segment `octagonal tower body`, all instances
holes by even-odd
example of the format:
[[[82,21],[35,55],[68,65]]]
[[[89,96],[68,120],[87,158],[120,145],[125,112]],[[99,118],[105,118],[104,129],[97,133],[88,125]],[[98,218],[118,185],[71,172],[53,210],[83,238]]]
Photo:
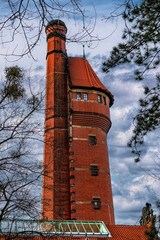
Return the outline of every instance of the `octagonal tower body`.
[[[107,224],[114,224],[114,215],[110,175],[108,155],[107,142],[106,137],[111,125],[109,112],[109,108],[113,103],[113,96],[103,85],[98,78],[86,59],[71,57],[67,57],[65,47],[65,38],[66,28],[63,22],[58,20],[54,20],[49,23],[46,29],[48,45],[47,56],[47,74],[46,97],[45,133],[44,156],[43,198],[42,201],[42,218],[46,218],[50,220],[57,219],[86,220],[103,221]]]

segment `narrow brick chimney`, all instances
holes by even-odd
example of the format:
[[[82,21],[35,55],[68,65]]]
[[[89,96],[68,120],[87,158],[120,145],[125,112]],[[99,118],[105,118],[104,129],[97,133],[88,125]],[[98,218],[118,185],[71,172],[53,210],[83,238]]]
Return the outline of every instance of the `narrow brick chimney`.
[[[50,220],[57,219],[70,219],[69,175],[68,146],[68,100],[67,93],[68,89],[66,69],[66,63],[67,59],[65,45],[65,41],[67,29],[65,25],[62,21],[58,20],[53,20],[49,22],[46,28],[47,40],[47,64],[46,87],[45,131],[44,154],[44,171],[43,182],[42,205],[42,219],[46,219]]]

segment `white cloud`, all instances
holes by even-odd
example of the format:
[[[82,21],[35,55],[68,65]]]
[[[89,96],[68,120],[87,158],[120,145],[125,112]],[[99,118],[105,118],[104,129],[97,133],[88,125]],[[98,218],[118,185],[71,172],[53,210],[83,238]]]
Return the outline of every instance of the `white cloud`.
[[[115,77],[117,75],[125,74],[126,73],[130,73],[130,70],[125,68],[121,69],[116,69],[114,73]]]
[[[121,108],[119,107],[115,107],[111,110],[112,118],[116,119],[116,118],[124,120],[126,117],[130,112],[133,108],[133,106],[130,106],[128,105]]]
[[[121,188],[120,195],[119,192],[117,196],[115,193],[114,201],[114,205],[116,210],[117,220],[117,224],[124,224],[124,217],[126,217],[126,214],[130,213],[128,217],[131,220],[126,224],[135,224],[140,218],[142,209],[145,205],[146,202],[149,202],[153,204],[153,208],[155,205],[155,201],[160,198],[159,197],[160,187],[159,181],[157,181],[151,177],[147,175],[141,175],[143,176],[136,177],[133,180],[122,185],[120,183],[117,187],[117,182],[112,185],[114,188]]]
[[[122,145],[121,146],[123,145],[124,146],[126,146],[128,142],[128,141],[131,137],[132,133],[132,129],[131,128],[126,131],[124,133],[123,131],[119,131],[116,136],[116,142],[115,140],[116,144]]]
[[[142,96],[143,90],[142,83],[134,81],[130,82],[128,78],[127,80],[127,76],[123,75],[125,76],[121,79],[120,80],[117,76],[113,78],[115,79],[114,80],[111,84],[112,93],[113,91],[122,97],[114,100],[118,102],[115,104],[118,104],[119,100],[121,103],[122,99],[125,106],[128,102],[129,105],[131,100],[133,105],[135,103],[136,103],[140,96]],[[133,77],[134,79],[134,74]]]

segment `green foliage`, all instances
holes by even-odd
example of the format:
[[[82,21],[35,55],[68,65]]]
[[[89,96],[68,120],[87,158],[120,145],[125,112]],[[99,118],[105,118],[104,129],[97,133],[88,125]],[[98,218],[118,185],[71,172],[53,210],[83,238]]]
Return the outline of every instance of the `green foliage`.
[[[140,6],[127,4],[126,8],[123,14],[123,18],[125,21],[127,27],[124,30],[122,37],[126,43],[119,43],[118,47],[114,47],[109,57],[106,62],[103,62],[103,71],[108,72],[110,68],[112,68],[122,63],[127,63],[125,62],[134,63],[142,68],[137,76],[137,79],[142,80],[143,75],[146,70],[153,69],[160,63],[160,48],[159,44],[160,40],[160,16],[159,12],[160,6],[160,0],[143,0]]]
[[[36,106],[40,104],[40,100],[37,96],[33,95],[32,97],[27,100],[27,103],[28,105],[31,109],[36,107]]]
[[[37,188],[35,186],[42,173],[37,164],[37,160],[35,156],[35,146],[42,141],[41,126],[40,119],[36,116],[39,112],[41,103],[43,99],[42,92],[32,91],[32,86],[28,78],[25,77],[24,72],[19,66],[13,66],[5,69],[5,77],[3,81],[0,85],[0,203],[0,221],[7,218],[13,219],[15,218],[23,218],[24,216],[33,218],[38,216],[38,207],[39,199],[32,190]],[[26,89],[27,94],[24,93]]]
[[[140,5],[134,5],[133,1],[129,0],[125,6],[125,10],[122,15],[125,22],[125,28],[122,37],[123,43],[118,44],[118,46],[113,48],[111,53],[109,57],[106,62],[103,62],[103,71],[108,72],[110,68],[116,67],[120,64],[127,63],[136,64],[137,68],[135,72],[135,79],[142,81],[144,78],[144,73],[152,69],[157,68],[160,64],[160,16],[159,12],[160,6],[160,0],[143,0]],[[144,138],[149,132],[153,131],[159,127],[160,111],[159,107],[160,105],[159,93],[160,75],[156,77],[157,81],[154,84],[154,77],[151,79],[153,87],[149,88],[147,85],[144,89],[144,98],[139,100],[140,107],[139,111],[137,115],[134,119],[134,128],[133,135],[128,145],[128,146],[132,148],[132,153],[136,154],[136,162],[140,161],[141,152],[138,147],[144,143]]]
[[[14,67],[9,67],[5,69],[5,77],[4,86],[1,92],[2,99],[7,98],[7,99],[12,101],[16,101],[20,98],[23,98],[24,96],[25,91],[22,85],[22,83],[24,76],[23,70],[20,67],[16,66],[12,66]]]
[[[134,160],[137,162],[141,160],[140,159],[141,151],[137,148],[138,146],[143,144],[144,142],[144,136],[146,136],[148,132],[149,132],[153,131],[159,127],[160,123],[160,76],[157,76],[157,82],[156,86],[152,88],[146,87],[144,89],[145,98],[139,100],[140,108],[138,113],[134,119],[134,124],[135,128],[134,129],[132,138],[131,138],[129,143],[129,147],[132,147],[132,153],[136,154],[137,156],[138,157]]]
[[[155,225],[156,223],[156,216],[153,216],[151,222],[151,226],[149,230],[144,233],[148,236],[148,240],[157,240],[160,238],[157,236],[158,232]]]

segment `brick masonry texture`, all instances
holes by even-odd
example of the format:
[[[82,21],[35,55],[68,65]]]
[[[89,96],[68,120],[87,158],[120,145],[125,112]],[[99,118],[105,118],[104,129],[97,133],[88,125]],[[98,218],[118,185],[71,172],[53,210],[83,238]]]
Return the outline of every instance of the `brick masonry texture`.
[[[109,109],[110,104],[111,94],[102,84],[87,61],[83,59],[75,58],[80,64],[82,68],[79,74],[78,65],[75,64],[76,68],[71,68],[71,66],[67,69],[68,64],[74,63],[70,57],[70,61],[66,56],[65,41],[66,27],[55,25],[48,27],[46,32],[48,37],[47,44],[47,70],[46,93],[45,130],[44,157],[43,195],[42,200],[42,219],[46,219],[50,220],[57,219],[69,219],[103,221],[107,224],[114,224],[114,215],[109,165],[107,143],[106,137],[111,125]],[[94,198],[98,198],[100,202],[100,209],[94,209],[93,202]],[[91,166],[96,166],[98,170],[98,176],[92,176],[91,171]],[[91,145],[90,140],[90,136],[95,137],[95,145]],[[77,100],[77,92],[81,92],[81,100]],[[98,95],[101,95],[102,103],[98,103]],[[86,86],[80,86],[82,77]],[[87,100],[84,99],[84,93],[87,93]],[[76,89],[75,83],[78,84],[78,89]],[[72,70],[70,75],[69,70]],[[91,86],[86,85],[91,84]]]
[[[44,170],[43,185],[42,208],[42,219],[70,219],[70,201],[69,178],[68,146],[68,106],[66,66],[66,58],[62,55],[65,54],[65,40],[59,37],[60,33],[61,34],[65,35],[65,28],[62,26],[52,26],[47,29],[47,35],[53,32],[55,33],[55,36],[48,39],[47,58],[47,72],[46,91],[45,132],[44,155]]]
[[[72,94],[73,97],[72,102],[72,125],[72,145],[69,151],[74,152],[74,156],[70,158],[75,161],[69,163],[72,170],[71,174],[74,175],[74,179],[69,180],[72,187],[71,192],[74,192],[74,195],[71,195],[71,207],[74,211],[71,215],[71,219],[82,220],[94,220],[99,221],[103,220],[105,224],[114,224],[114,213],[113,206],[111,185],[109,165],[107,144],[106,139],[106,134],[110,128],[111,124],[109,117],[109,110],[108,106],[98,102],[98,97],[99,91],[94,91],[94,93],[88,91],[88,99],[94,99],[95,101],[91,102],[83,101],[83,99],[75,102],[75,93]],[[100,209],[94,209],[93,204],[93,197],[99,197],[101,204]],[[98,176],[91,176],[91,165],[95,165],[99,168]],[[89,136],[95,136],[96,140],[96,145],[91,145],[89,141]],[[77,115],[77,110],[79,112]]]

